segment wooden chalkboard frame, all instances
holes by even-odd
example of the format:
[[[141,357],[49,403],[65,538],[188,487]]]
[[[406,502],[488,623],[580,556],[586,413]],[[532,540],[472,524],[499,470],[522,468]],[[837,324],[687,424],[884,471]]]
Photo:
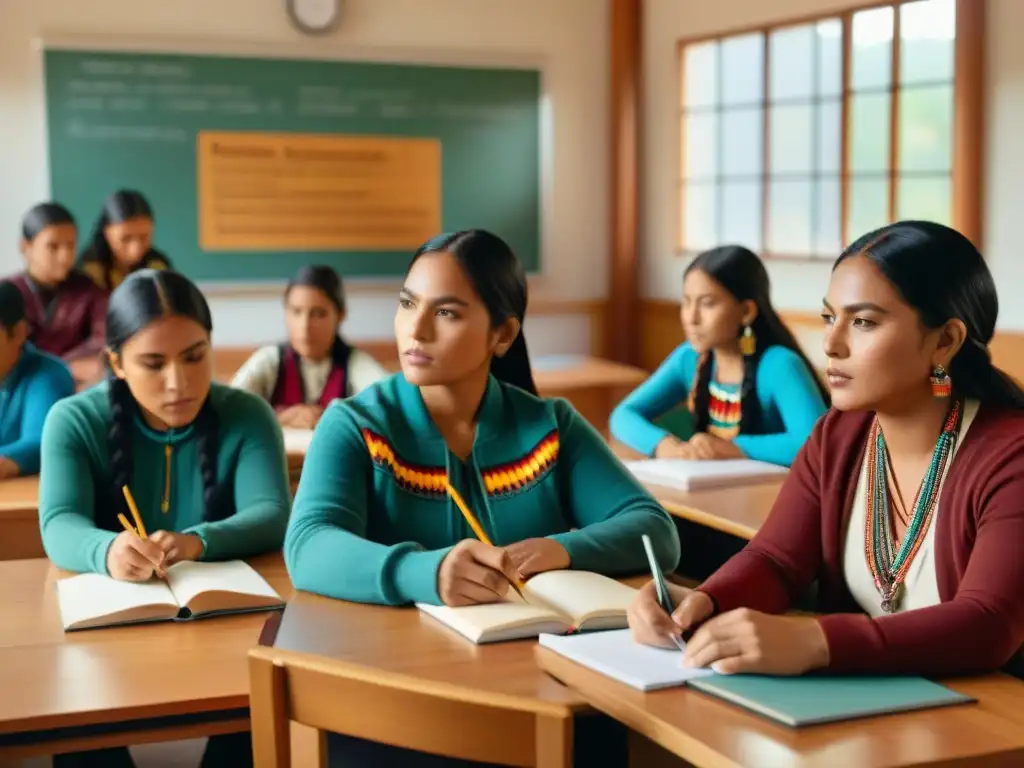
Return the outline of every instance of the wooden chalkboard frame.
[[[183,56],[295,60],[329,63],[377,63],[431,67],[500,68],[533,70],[539,78],[538,133],[538,178],[537,255],[535,264],[527,265],[532,290],[547,293],[547,255],[551,250],[553,213],[551,209],[552,175],[552,139],[553,125],[545,57],[535,53],[488,50],[416,49],[356,46],[346,46],[340,51],[335,40],[329,46],[307,38],[301,46],[282,42],[248,42],[218,39],[155,37],[124,38],[104,35],[53,34],[33,40],[43,72],[46,53],[50,51],[68,51],[161,56],[167,54]],[[242,294],[255,297],[277,294],[284,282],[283,276],[255,279],[236,277],[213,278],[198,276],[197,281],[215,295],[226,296]],[[398,280],[398,274],[368,274],[346,275],[346,280],[357,293],[389,292]],[[91,225],[91,215],[79,220],[83,238]]]

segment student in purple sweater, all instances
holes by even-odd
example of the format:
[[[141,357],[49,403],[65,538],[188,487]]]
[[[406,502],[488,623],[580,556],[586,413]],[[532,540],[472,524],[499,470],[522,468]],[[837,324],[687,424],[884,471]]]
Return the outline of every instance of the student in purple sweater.
[[[801,674],[818,668],[838,673],[947,675],[988,673],[1018,661],[1024,637],[1024,561],[1019,552],[1024,536],[1024,390],[992,364],[988,348],[996,326],[998,303],[994,281],[979,251],[960,233],[933,222],[896,222],[860,238],[837,261],[823,304],[824,342],[834,409],[819,423],[795,463],[770,516],[751,543],[693,592],[674,591],[676,609],[669,617],[657,605],[651,585],[646,585],[630,610],[630,625],[639,641],[671,647],[667,635],[696,630],[687,644],[683,662],[725,673]],[[782,616],[817,580],[821,617]]]

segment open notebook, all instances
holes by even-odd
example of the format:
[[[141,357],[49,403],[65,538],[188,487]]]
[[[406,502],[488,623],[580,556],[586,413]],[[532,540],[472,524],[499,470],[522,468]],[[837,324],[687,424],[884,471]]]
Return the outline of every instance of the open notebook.
[[[282,428],[285,449],[287,454],[300,454],[305,455],[308,451],[314,431],[310,429]]]
[[[891,713],[967,703],[975,699],[921,677],[909,676],[884,677],[808,675],[797,677],[750,675],[720,675],[707,668],[691,668],[683,665],[681,651],[644,646],[635,642],[627,630],[584,636],[540,635],[540,645],[576,663],[641,691],[649,691],[686,685],[791,727],[797,727]]]
[[[58,596],[64,629],[68,631],[136,623],[164,621],[180,621],[220,614],[252,612],[281,608],[285,603],[272,587],[245,561],[211,562],[180,562],[167,569],[166,580],[154,579],[141,583],[118,581],[105,575],[89,573],[62,579],[57,582]]]
[[[595,572],[559,570],[539,574],[528,580],[523,591],[525,601],[511,589],[504,602],[460,607],[438,606],[416,603],[420,610],[478,644],[532,637],[545,633],[560,634],[571,632],[622,628],[627,626],[626,611],[637,590]]]
[[[788,468],[750,459],[730,459],[709,461],[677,459],[648,459],[624,462],[628,469],[642,482],[687,491],[724,487],[732,487],[743,484],[755,484],[783,478],[788,474]]]

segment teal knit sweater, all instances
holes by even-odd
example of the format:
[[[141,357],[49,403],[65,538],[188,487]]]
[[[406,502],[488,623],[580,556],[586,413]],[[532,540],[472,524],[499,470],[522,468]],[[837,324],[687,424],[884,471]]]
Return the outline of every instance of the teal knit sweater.
[[[650,534],[662,569],[671,570],[679,563],[679,541],[673,521],[616,458],[596,431],[564,400],[543,400],[491,377],[480,408],[472,454],[465,463],[451,453],[427,411],[418,389],[397,374],[346,400],[333,403],[321,418],[309,447],[285,542],[285,559],[296,588],[353,601],[392,604],[419,602],[440,604],[436,572],[452,545],[474,535],[443,487],[447,475],[497,547],[532,537],[552,537],[567,549],[572,568],[614,574],[641,572],[648,568],[640,535]]]
[[[214,383],[209,398],[219,422],[216,466],[218,485],[227,492],[220,495],[218,521],[204,520],[205,505],[195,427],[156,433],[136,417],[132,439],[133,466],[130,487],[148,533],[163,530],[197,535],[204,543],[203,560],[237,559],[280,548],[289,515],[290,496],[282,434],[270,407],[259,397]],[[121,528],[115,520],[110,531],[97,523],[96,510],[108,511],[115,498],[110,463],[109,433],[111,422],[107,383],[61,401],[51,411],[43,431],[40,494],[40,522],[45,552],[57,566],[73,571],[107,573],[106,552]],[[170,445],[170,485],[165,485],[167,464],[165,448]],[[165,495],[169,504],[166,512],[161,511]]]

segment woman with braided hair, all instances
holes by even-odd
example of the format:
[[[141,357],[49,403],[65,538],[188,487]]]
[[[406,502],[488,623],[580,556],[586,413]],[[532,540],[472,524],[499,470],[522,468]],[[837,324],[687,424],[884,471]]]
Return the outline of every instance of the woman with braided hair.
[[[746,247],[724,246],[701,254],[686,268],[681,316],[687,341],[677,348],[649,379],[622,401],[612,414],[609,428],[616,439],[649,457],[697,459],[751,458],[789,467],[827,407],[829,394],[795,339],[771,305],[769,276],[761,260]],[[693,434],[686,441],[653,422],[683,402],[692,416]]]
[[[172,271],[140,270],[128,276],[110,296],[106,320],[106,349],[110,371],[107,381],[61,402],[62,408],[51,410],[43,431],[40,518],[44,549],[56,566],[72,571],[101,573],[124,581],[147,581],[178,561],[246,558],[282,547],[290,503],[283,438],[270,405],[257,396],[212,382],[211,336],[212,324],[209,308],[198,288],[185,277]],[[203,765],[243,765],[250,752],[246,736],[212,738]],[[59,766],[132,765],[126,749],[60,756]],[[144,540],[118,525],[118,513],[129,515],[121,488],[129,486],[149,536]]]

